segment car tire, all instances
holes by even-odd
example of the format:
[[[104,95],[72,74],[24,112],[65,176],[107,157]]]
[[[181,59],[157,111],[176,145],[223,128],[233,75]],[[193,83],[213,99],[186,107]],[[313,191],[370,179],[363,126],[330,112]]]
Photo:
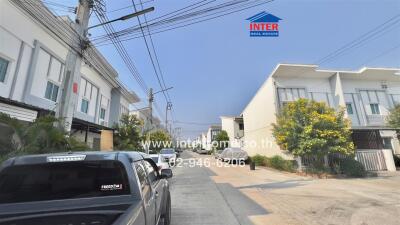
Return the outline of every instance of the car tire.
[[[170,225],[171,223],[171,203],[170,194],[168,194],[167,201],[166,205],[165,210],[162,215],[163,221],[163,225]]]

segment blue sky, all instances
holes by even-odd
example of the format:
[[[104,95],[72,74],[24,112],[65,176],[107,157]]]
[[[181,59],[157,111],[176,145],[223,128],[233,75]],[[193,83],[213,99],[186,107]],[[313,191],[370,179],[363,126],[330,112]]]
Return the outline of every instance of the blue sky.
[[[239,115],[244,108],[275,66],[279,63],[288,63],[311,64],[394,16],[400,13],[400,0],[276,0],[270,3],[217,19],[175,30],[153,35],[154,42],[167,86],[175,87],[169,92],[173,102],[173,119],[182,122],[205,123],[195,125],[176,123],[174,127],[182,127],[182,137],[194,137],[207,129],[207,124],[220,122],[219,115]],[[322,68],[339,69],[357,69],[363,66],[380,67],[400,67],[400,23],[393,28],[359,48],[355,49],[331,62],[321,65]],[[124,44],[147,85],[156,90],[160,90],[147,52],[143,38],[128,41]],[[280,37],[259,38],[249,37],[247,18],[262,11],[266,11],[283,19],[280,23]],[[101,51],[120,74],[120,79],[143,99],[147,95],[141,91],[112,45],[99,47]],[[185,0],[155,0],[145,4],[145,7],[155,6],[155,11],[147,14],[148,20],[199,1]],[[107,9],[111,11],[131,4],[131,0],[107,0]],[[131,26],[137,25],[137,19],[122,22],[117,22],[113,25],[118,30]],[[165,117],[165,101],[162,95],[156,95],[156,101],[163,112],[161,120]],[[108,13],[110,19],[130,13],[132,9]],[[105,33],[101,27],[90,31],[93,37]],[[64,0],[63,4],[74,6],[76,0]],[[98,23],[94,17],[90,23]],[[138,108],[145,105],[139,103]],[[217,0],[216,3],[225,1]]]

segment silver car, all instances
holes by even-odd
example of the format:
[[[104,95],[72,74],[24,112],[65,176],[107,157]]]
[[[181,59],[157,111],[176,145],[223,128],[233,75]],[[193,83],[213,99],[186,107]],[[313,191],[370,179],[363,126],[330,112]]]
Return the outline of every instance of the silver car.
[[[248,155],[247,152],[239,148],[225,148],[222,152],[219,157],[224,161],[245,161],[248,159]]]

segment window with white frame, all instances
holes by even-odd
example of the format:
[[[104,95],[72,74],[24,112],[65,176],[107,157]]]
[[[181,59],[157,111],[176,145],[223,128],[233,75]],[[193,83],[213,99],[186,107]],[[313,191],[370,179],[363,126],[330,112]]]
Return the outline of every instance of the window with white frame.
[[[45,98],[54,102],[58,101],[57,100],[59,88],[59,86],[49,81],[47,83],[45,94]]]
[[[379,104],[375,103],[371,103],[373,104],[370,104],[371,112],[373,115],[379,115],[380,113]]]
[[[289,102],[295,101],[301,98],[306,98],[306,92],[305,88],[278,88],[278,93],[279,103],[280,107],[282,107]]]
[[[89,101],[85,99],[82,99],[81,104],[81,112],[88,114],[86,113],[88,113],[89,105]]]
[[[1,57],[0,58],[0,82],[5,82],[5,79],[6,77],[9,64],[9,61]]]
[[[348,114],[350,115],[354,114],[353,110],[352,103],[346,103],[346,109]]]
[[[81,77],[80,96],[81,99],[80,104],[80,110],[81,112],[89,115],[94,116],[95,114],[96,107],[95,107],[97,99],[98,92],[98,88],[88,81],[85,78]]]
[[[101,120],[105,120],[106,110],[105,108],[101,108],[100,111],[100,118]]]
[[[121,116],[125,114],[129,114],[129,112],[128,108],[122,105],[121,108]]]

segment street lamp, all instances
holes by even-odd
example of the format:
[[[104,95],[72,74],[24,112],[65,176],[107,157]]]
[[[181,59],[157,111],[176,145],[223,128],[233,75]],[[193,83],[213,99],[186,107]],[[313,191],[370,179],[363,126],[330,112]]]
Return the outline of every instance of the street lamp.
[[[130,19],[134,17],[136,17],[149,12],[154,11],[154,7],[150,7],[150,8],[145,9],[141,11],[136,12],[131,14],[126,15],[116,19],[108,21],[107,22],[98,24],[87,28],[87,30],[100,26],[111,23],[117,21],[126,20]]]

